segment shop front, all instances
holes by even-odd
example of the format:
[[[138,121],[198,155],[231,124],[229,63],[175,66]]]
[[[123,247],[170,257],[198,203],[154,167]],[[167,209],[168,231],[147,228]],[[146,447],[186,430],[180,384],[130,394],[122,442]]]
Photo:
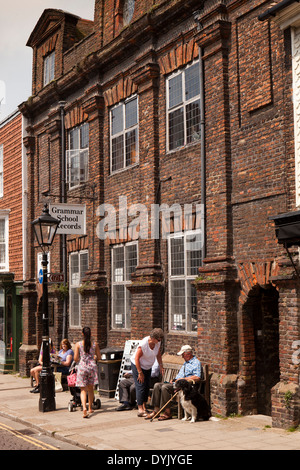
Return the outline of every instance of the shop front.
[[[21,295],[22,285],[13,282],[13,275],[9,276],[1,276],[0,279],[0,373],[5,373],[17,371],[19,366],[19,350],[22,340],[22,300]]]

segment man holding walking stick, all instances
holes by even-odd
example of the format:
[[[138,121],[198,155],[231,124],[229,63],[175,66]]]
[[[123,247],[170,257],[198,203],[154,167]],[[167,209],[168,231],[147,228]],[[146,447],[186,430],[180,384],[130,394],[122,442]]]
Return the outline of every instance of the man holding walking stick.
[[[153,419],[161,411],[166,407],[163,414],[161,414],[157,421],[164,421],[172,418],[171,413],[171,408],[166,406],[171,402],[174,394],[174,381],[175,382],[180,379],[192,380],[196,381],[201,379],[201,362],[194,356],[192,348],[188,345],[184,345],[177,354],[182,356],[185,361],[175,379],[173,382],[169,383],[160,382],[155,384],[154,387],[151,399],[151,405],[154,407],[154,411],[148,415],[145,419]]]

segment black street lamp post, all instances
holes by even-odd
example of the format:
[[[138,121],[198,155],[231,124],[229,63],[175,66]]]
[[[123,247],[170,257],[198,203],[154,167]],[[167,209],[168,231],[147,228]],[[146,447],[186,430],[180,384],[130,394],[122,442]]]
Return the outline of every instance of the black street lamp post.
[[[55,398],[55,381],[51,366],[50,356],[49,333],[48,299],[48,280],[47,278],[48,252],[53,242],[60,221],[52,217],[49,213],[47,204],[45,204],[42,215],[32,222],[35,235],[38,243],[43,251],[42,266],[43,277],[42,320],[42,353],[43,361],[42,370],[40,374],[40,390],[39,411],[44,412],[49,411],[53,411],[56,409]]]

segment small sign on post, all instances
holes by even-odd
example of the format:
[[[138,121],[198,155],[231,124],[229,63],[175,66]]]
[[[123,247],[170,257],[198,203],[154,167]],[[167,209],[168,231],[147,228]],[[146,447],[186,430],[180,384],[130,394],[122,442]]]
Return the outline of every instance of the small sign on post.
[[[60,283],[64,282],[64,274],[62,273],[50,273],[48,278],[48,282],[56,283]]]

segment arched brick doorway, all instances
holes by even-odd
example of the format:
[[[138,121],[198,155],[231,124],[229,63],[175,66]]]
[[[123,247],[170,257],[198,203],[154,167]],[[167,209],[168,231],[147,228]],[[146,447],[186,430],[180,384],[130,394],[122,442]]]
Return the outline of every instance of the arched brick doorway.
[[[240,355],[240,382],[241,386],[239,392],[239,411],[243,413],[254,413],[271,415],[271,388],[280,381],[279,356],[279,327],[278,290],[269,282],[269,278],[276,268],[274,264],[261,263],[259,264],[251,263],[240,265],[239,275],[243,293],[241,303],[239,327]]]

